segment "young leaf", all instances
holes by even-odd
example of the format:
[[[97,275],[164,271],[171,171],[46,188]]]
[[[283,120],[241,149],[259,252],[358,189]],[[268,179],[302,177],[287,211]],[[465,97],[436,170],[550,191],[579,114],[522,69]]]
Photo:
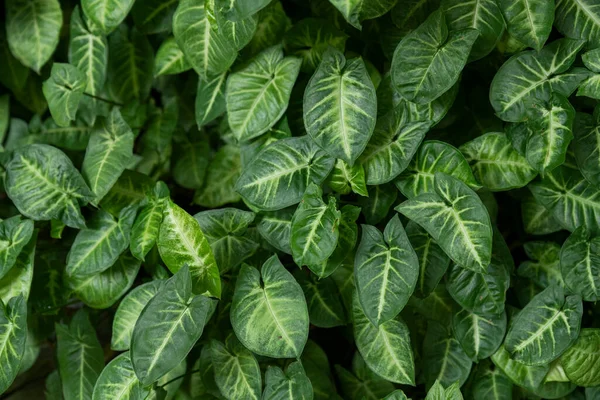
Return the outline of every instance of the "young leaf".
[[[201,335],[210,313],[214,305],[214,301],[205,296],[192,294],[192,280],[189,267],[185,265],[159,289],[157,293],[143,309],[135,325],[131,339],[131,359],[136,376],[144,386],[150,385],[178,365],[185,358]]]
[[[257,229],[260,235],[271,245],[277,249],[288,254],[292,254],[290,236],[291,238],[291,223],[296,207],[289,207],[283,209],[271,212],[265,212],[260,218],[260,220],[257,225]]]
[[[365,314],[373,325],[377,326],[397,316],[407,303],[414,290],[418,278],[419,266],[417,257],[409,242],[403,227],[397,214],[387,225],[383,234],[377,228],[367,225],[362,225],[363,236],[356,252],[354,268],[358,298]]]
[[[507,351],[511,354],[515,361],[520,361],[528,365],[546,365],[561,355],[578,337],[583,309],[580,296],[568,296],[565,300],[564,290],[557,286],[550,286],[532,299],[518,315],[511,321],[504,345]]]
[[[554,19],[554,0],[499,0],[498,3],[504,16],[509,34],[517,40],[526,45],[540,51],[549,37]]]
[[[435,193],[424,193],[397,206],[396,210],[423,227],[436,241],[452,260],[462,267],[477,272],[485,272],[490,261],[492,250],[492,232],[490,220],[487,210],[477,195],[464,183],[457,179],[442,173],[436,173],[434,181]]]
[[[294,271],[294,277],[301,286],[305,296],[308,308],[310,323],[315,326],[323,328],[329,328],[346,324],[346,314],[339,290],[334,280],[329,277],[318,279],[312,274],[306,274],[300,270]]]
[[[107,212],[99,210],[91,217],[86,228],[79,232],[67,256],[66,274],[75,277],[85,277],[102,272],[112,266],[129,245],[131,227],[135,218],[135,209],[125,208],[117,221]]]
[[[27,245],[30,241],[34,232],[34,225],[33,221],[26,219],[22,219],[20,215],[15,216],[4,220],[0,223],[0,278],[4,277],[11,269],[15,264],[21,252]]]
[[[514,383],[529,390],[534,390],[540,387],[549,370],[549,365],[535,366],[528,366],[511,358],[511,355],[505,348],[503,344],[491,358],[496,367],[500,369]]]
[[[330,3],[334,5],[342,14],[347,21],[353,26],[358,29],[362,28],[361,23],[363,20],[376,18],[386,13],[393,7],[396,2],[395,0],[352,0],[348,1],[340,0],[330,0]]]
[[[117,180],[110,190],[103,198],[100,203],[100,207],[114,216],[119,216],[120,211],[129,206],[135,205],[142,201],[145,197],[147,192],[151,190],[154,186],[154,182],[151,178],[144,174],[126,169]]]
[[[39,74],[42,68],[53,54],[58,44],[60,31],[63,17],[59,0],[6,0],[6,34],[11,53],[24,65],[32,69]]]
[[[208,77],[205,79],[199,77],[196,95],[195,106],[195,117],[199,130],[205,125],[211,122],[221,115],[226,111],[225,90],[227,79],[227,72]]]
[[[157,51],[154,69],[154,76],[179,74],[188,70],[191,69],[191,66],[185,57],[182,51],[178,46],[174,38],[170,37],[162,43]]]
[[[99,376],[93,391],[92,400],[100,400],[108,398],[117,400],[136,399],[141,399],[146,398],[151,388],[144,387],[138,380],[132,365],[129,352],[125,352],[113,359],[106,367]]]
[[[338,159],[330,176],[329,177],[327,182],[331,189],[340,194],[348,194],[353,192],[362,196],[368,197],[368,190],[366,186],[365,175],[365,171],[362,164],[356,164],[351,167],[344,161],[340,159]]]
[[[273,126],[282,116],[287,108],[292,88],[295,82],[299,72],[301,60],[295,57],[284,57],[282,46],[273,46],[257,55],[246,67],[229,75],[227,82],[226,95],[227,113],[229,125],[238,141],[242,142],[260,136]]]
[[[462,145],[460,150],[470,164],[476,178],[486,188],[493,191],[500,191],[523,187],[535,177],[536,172],[528,162],[528,159],[520,155],[512,146],[511,142],[504,133],[493,132],[487,133],[473,140]],[[531,151],[537,148],[532,146]],[[552,134],[555,132],[548,132],[546,133]]]
[[[333,168],[334,160],[323,151],[307,136],[279,140],[264,148],[245,169],[236,184],[236,191],[246,200],[253,205],[264,211],[272,211],[281,209],[298,203],[311,182],[321,184]]]
[[[485,359],[494,354],[501,344],[506,332],[507,320],[506,313],[503,312],[497,315],[492,314],[484,316],[480,316],[467,310],[462,309],[453,315],[453,332],[466,354],[475,362]]]
[[[103,89],[106,79],[108,59],[108,45],[105,37],[92,33],[82,18],[80,12],[79,7],[76,7],[71,15],[69,49],[69,62],[78,69],[84,75],[86,84],[86,92],[93,95],[99,94]]]
[[[313,400],[313,388],[310,379],[308,378],[300,361],[295,361],[288,366],[285,371],[275,366],[269,366],[265,375],[265,388],[262,399],[267,400],[273,400],[277,399],[286,400],[292,400],[297,398],[309,400]]]
[[[347,60],[341,52],[331,49],[323,55],[323,60],[309,82],[304,93],[303,111],[306,130],[315,142],[330,155],[343,160],[352,166],[365,148],[373,131],[375,124],[377,106],[375,89],[369,77],[363,61],[359,58]]]
[[[474,29],[467,29],[449,32],[446,23],[443,11],[439,10],[430,15],[423,24],[403,38],[396,48],[392,62],[392,80],[397,90],[406,100],[420,104],[428,103],[434,100],[450,89],[457,81],[465,65],[472,47],[480,32]]]
[[[414,363],[408,327],[400,318],[391,319],[376,326],[372,324],[365,314],[356,296],[353,305],[354,333],[357,346],[366,363],[373,372],[389,381],[402,384],[415,385]]]
[[[25,349],[27,336],[27,299],[22,294],[9,300],[6,304],[0,303],[0,357],[2,360],[2,374],[0,378],[0,393],[4,393],[11,385],[19,372]]]
[[[406,169],[395,182],[397,187],[401,191],[403,195],[409,198],[413,198],[423,193],[434,192],[434,176],[436,172],[441,172],[458,179],[465,183],[475,190],[480,187],[474,177],[468,162],[459,150],[452,146],[446,143],[438,141],[425,141],[419,148],[414,157]]]
[[[561,273],[559,260],[561,248],[558,244],[551,242],[534,241],[525,243],[523,247],[527,256],[531,259],[520,264],[517,273],[521,277],[529,278],[537,285],[543,288],[553,285],[564,287],[564,282]]]
[[[531,132],[527,141],[526,148],[526,154],[527,160],[531,166],[535,168],[543,176],[548,172],[564,162],[566,156],[567,148],[573,137],[572,130],[573,122],[575,115],[575,111],[569,102],[567,98],[559,94],[553,93],[550,98],[550,101],[545,105],[534,107],[534,111],[527,123]]]
[[[21,213],[34,220],[46,220],[57,219],[72,227],[79,228],[85,227],[85,223],[79,207],[93,199],[93,195],[82,177],[73,165],[70,159],[61,151],[51,146],[39,144],[32,144],[15,150],[9,160],[5,165],[6,171],[5,186],[7,194]]]
[[[210,357],[214,366],[215,380],[218,387],[222,395],[228,400],[241,399],[247,399],[258,400],[262,397],[260,392],[262,384],[261,372],[257,361],[253,354],[247,349],[234,337],[229,337],[225,344],[213,339],[209,344]]]
[[[34,230],[33,234],[18,256],[12,268],[4,276],[0,281],[0,299],[5,305],[14,297],[22,295],[27,301],[29,297],[32,283],[34,268],[34,263],[37,239],[37,231]]]
[[[549,101],[553,91],[568,97],[588,74],[576,69],[569,70],[578,52],[584,45],[583,41],[567,39],[559,39],[546,46],[542,50],[522,52],[504,63],[493,79],[490,90],[490,101],[497,115],[506,122],[520,122],[526,120],[528,111],[534,102]]]
[[[243,264],[238,277],[231,307],[231,321],[234,331],[244,346],[257,354],[275,358],[297,358],[301,355],[308,336],[309,318],[306,302],[301,288],[290,273],[285,269],[276,256],[272,256],[264,263],[260,272],[252,267]]]
[[[80,310],[75,315],[68,326],[61,324],[56,324],[57,344],[57,356],[63,395],[64,400],[91,399],[95,384],[104,366],[104,361],[102,348],[87,314],[84,310]]]
[[[313,182],[307,189],[300,204],[292,217],[290,241],[293,258],[298,266],[311,265],[317,265],[325,261],[334,251],[338,242],[341,213],[337,210],[335,198],[330,197],[327,204],[322,201],[322,190]]]
[[[577,340],[560,358],[560,364],[569,380],[579,386],[596,386],[600,384],[600,374],[597,368],[597,364],[599,360],[598,350],[600,347],[600,329],[585,328],[587,329],[582,329]]]
[[[562,278],[567,288],[574,294],[581,295],[584,301],[597,301],[600,297],[600,237],[590,237],[585,226],[579,226],[567,239],[564,243],[560,252],[560,266]]]
[[[155,245],[159,236],[160,228],[163,218],[163,213],[169,194],[169,190],[163,182],[158,182],[155,187],[152,194],[148,199],[147,203],[140,208],[131,229],[130,242],[130,249],[133,256],[140,260],[144,261],[145,257],[148,253]]]
[[[54,63],[52,67],[50,78],[43,83],[43,92],[46,99],[52,116],[57,125],[62,127],[69,126],[71,121],[75,120],[75,115],[77,112],[86,84],[84,76],[77,68],[69,64],[58,63]]]
[[[91,22],[92,20],[95,33],[106,36],[117,28],[123,21],[133,6],[134,0],[82,0],[82,8],[85,15]]]
[[[185,265],[189,266],[193,284],[193,293],[204,294],[220,298],[221,293],[221,285],[219,271],[212,250],[197,221],[190,215],[170,200],[166,204],[163,213],[163,219],[160,229],[157,244],[162,259],[171,272],[177,272]]]

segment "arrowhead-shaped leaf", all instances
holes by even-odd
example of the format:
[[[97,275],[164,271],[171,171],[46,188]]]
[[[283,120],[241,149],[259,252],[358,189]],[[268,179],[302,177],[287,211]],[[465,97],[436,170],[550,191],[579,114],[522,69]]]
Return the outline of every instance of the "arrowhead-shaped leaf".
[[[313,399],[313,388],[310,379],[308,378],[300,361],[294,361],[284,371],[280,368],[276,366],[269,366],[265,375],[265,388],[262,399],[265,400],[278,400]]]
[[[113,359],[104,369],[98,378],[93,393],[92,400],[100,400],[109,398],[117,400],[144,399],[150,391],[150,388],[144,387],[135,374],[131,361],[129,352],[125,352]]]
[[[538,51],[542,49],[551,32],[554,19],[554,0],[499,0],[498,3],[504,16],[509,34],[517,40],[526,45],[533,48]]]
[[[225,344],[213,339],[209,344],[209,349],[212,362],[214,369],[215,381],[221,393],[228,399],[242,399],[257,400],[261,399],[261,390],[262,384],[261,373],[258,362],[253,354],[247,349],[234,337],[229,337]]]
[[[52,116],[57,125],[64,127],[69,126],[71,121],[75,120],[75,118],[86,84],[84,75],[75,67],[69,64],[58,63],[54,63],[52,67],[50,78],[43,83],[43,92],[46,99]]]
[[[566,286],[573,293],[582,296],[583,300],[593,302],[600,299],[600,237],[591,237],[588,232],[585,226],[579,226],[567,239],[563,244],[560,254],[560,267],[562,277]]]
[[[10,299],[5,305],[0,302],[0,357],[2,360],[2,373],[0,377],[0,393],[4,393],[12,384],[19,371],[26,345],[27,333],[27,299],[22,295]]]

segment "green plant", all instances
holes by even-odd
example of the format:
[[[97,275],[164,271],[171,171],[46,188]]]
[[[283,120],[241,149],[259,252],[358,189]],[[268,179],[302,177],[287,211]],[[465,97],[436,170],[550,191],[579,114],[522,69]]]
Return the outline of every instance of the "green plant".
[[[351,399],[599,399],[600,391],[600,221],[600,2],[589,0],[6,0],[0,35],[0,161],[3,176],[0,201],[0,393],[12,398],[85,399]]]

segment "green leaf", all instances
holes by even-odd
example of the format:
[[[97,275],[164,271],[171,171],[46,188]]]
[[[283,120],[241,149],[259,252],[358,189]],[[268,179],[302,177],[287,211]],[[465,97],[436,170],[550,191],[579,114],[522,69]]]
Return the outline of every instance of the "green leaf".
[[[301,70],[307,73],[312,73],[320,64],[327,49],[331,47],[341,52],[345,50],[345,44],[348,36],[339,30],[332,24],[327,21],[314,18],[305,18],[297,23],[289,30],[285,33],[284,40],[284,45],[287,52],[303,59]]]
[[[45,389],[44,393],[46,397],[46,399],[51,400],[59,400],[63,399],[61,382],[58,370],[53,370],[47,377],[45,381]]]
[[[504,31],[504,20],[500,9],[495,0],[471,0],[467,1],[457,0],[445,0],[443,5],[448,25],[448,29],[455,31],[471,28],[475,29],[479,32],[479,36],[473,45],[469,58],[469,61],[477,60],[487,55],[495,48],[496,44],[501,37]]]
[[[336,192],[342,194],[348,194],[352,192],[368,198],[368,192],[365,179],[365,171],[362,164],[356,164],[351,167],[344,161],[340,159],[338,159],[331,174],[328,179],[327,184]]]
[[[459,150],[452,146],[446,143],[438,141],[425,141],[419,148],[414,157],[404,172],[399,177],[396,181],[396,185],[403,195],[409,198],[413,198],[423,193],[434,193],[434,176],[436,172],[441,172],[463,181],[473,189],[477,190],[480,186],[475,179],[468,162]]]
[[[275,366],[269,366],[265,375],[265,388],[262,399],[267,400],[286,400],[300,399],[313,400],[313,388],[310,379],[308,378],[300,361],[294,361],[284,371],[280,368]]]
[[[287,208],[271,212],[266,212],[260,216],[260,220],[257,224],[257,228],[259,233],[270,245],[283,252],[288,254],[292,254],[290,243],[291,231],[291,223],[296,207],[289,207]]]
[[[145,198],[147,192],[153,188],[154,184],[153,180],[146,175],[126,169],[104,197],[100,203],[100,207],[114,216],[118,216],[123,208],[137,204]]]
[[[162,222],[165,205],[169,195],[169,190],[163,182],[158,182],[155,187],[152,194],[148,199],[147,204],[141,206],[138,212],[132,227],[131,226],[130,245],[131,254],[138,259],[143,261],[148,253],[155,245],[159,236],[160,227]]]
[[[228,70],[235,60],[238,49],[232,39],[237,32],[235,23],[228,21],[221,26],[211,26],[212,22],[209,19],[208,12],[203,2],[198,3],[194,0],[181,0],[173,18],[173,32],[176,42],[192,66],[201,77],[205,79],[209,76],[220,74]],[[250,28],[250,32],[243,32],[239,40],[250,39],[254,30]],[[253,19],[254,29],[256,23]]]
[[[600,6],[592,0],[556,0],[555,21],[555,25],[559,32],[570,38],[587,40],[589,48],[594,48],[600,46]]]
[[[539,203],[531,193],[527,193],[522,201],[521,206],[523,225],[525,232],[535,235],[542,235],[556,232],[562,229],[562,227],[554,217],[550,211],[546,209],[543,205]]]
[[[353,400],[378,400],[392,392],[395,388],[393,384],[378,376],[367,367],[360,353],[356,352],[352,364],[352,373],[338,365],[335,365],[335,371],[343,391],[347,398]]]
[[[388,12],[395,4],[397,0],[329,0],[342,14],[347,21],[353,26],[358,29],[362,29],[361,22],[368,19],[374,19]]]
[[[129,245],[131,227],[135,218],[135,209],[125,208],[122,212],[117,222],[107,211],[99,210],[88,220],[88,226],[77,234],[67,258],[66,273],[73,277],[87,277],[104,271],[112,266]]]
[[[308,340],[304,349],[301,359],[302,364],[305,370],[306,374],[310,380],[314,391],[314,397],[316,400],[327,399],[331,396],[331,394],[336,392],[334,383],[326,353],[312,340]]]
[[[87,126],[82,122],[77,120],[68,127],[60,127],[55,123],[53,118],[48,118],[39,126],[34,127],[30,125],[29,129],[30,133],[34,134],[36,143],[47,144],[68,150],[73,150],[77,151],[86,149],[89,139],[93,127]]]
[[[592,116],[582,113],[577,113],[574,120],[573,131],[574,138],[573,145],[575,159],[582,175],[591,183],[600,187],[600,124],[597,123]]]
[[[406,400],[408,399],[404,393],[399,389],[391,393],[382,400]]]
[[[515,39],[528,46],[533,48],[538,51],[542,49],[551,32],[554,19],[554,0],[499,0],[498,4],[506,21],[508,33]]]
[[[290,20],[287,16],[279,0],[269,2],[271,3],[258,12],[258,22],[255,35],[243,50],[244,55],[252,56],[269,47],[279,43],[291,24]]]
[[[4,277],[14,266],[21,252],[27,245],[30,241],[34,232],[34,225],[33,221],[27,219],[23,219],[18,215],[4,220],[0,224],[0,278]]]
[[[106,36],[117,28],[122,23],[133,6],[134,0],[82,0],[82,9],[85,15],[93,24],[93,29],[95,33]]]
[[[520,264],[517,273],[519,276],[531,279],[534,283],[542,288],[546,288],[551,285],[555,285],[564,287],[564,284],[560,269],[559,259],[561,248],[558,244],[551,242],[534,241],[525,243],[523,247],[527,256],[534,261],[526,261]]]
[[[195,214],[194,216],[203,232],[210,245],[220,272],[222,274],[240,265],[244,260],[252,255],[258,249],[258,243],[245,236],[248,227],[253,221],[255,217],[254,213],[233,208],[224,208],[222,209],[205,211]]]
[[[406,231],[409,241],[417,256],[419,264],[419,272],[414,294],[418,297],[425,298],[434,290],[446,272],[450,263],[450,259],[433,239],[423,228],[413,221],[410,221],[406,226]]]
[[[580,296],[569,296],[565,298],[563,288],[556,286],[550,286],[532,299],[518,315],[511,321],[504,345],[515,361],[520,361],[529,365],[543,365],[549,363],[561,355],[578,337],[583,309]]]
[[[327,205],[322,199],[322,189],[312,182],[308,187],[301,201],[292,218],[290,240],[292,253],[294,260],[298,266],[311,265],[317,265],[325,261],[334,251],[338,242],[341,213],[337,209],[335,198],[330,197]]]
[[[144,388],[137,378],[132,365],[129,352],[125,352],[112,360],[104,369],[98,378],[93,393],[92,400],[100,400],[108,398],[117,400],[140,399],[145,399],[151,388]]]
[[[6,33],[9,46],[12,53],[22,64],[40,74],[42,68],[50,58],[58,45],[60,29],[62,25],[62,11],[58,0],[6,0]]]
[[[392,62],[391,73],[393,83],[402,97],[409,101],[421,104],[429,103],[439,97],[451,88],[458,80],[461,72],[465,65],[472,47],[480,33],[474,29],[467,29],[449,32],[445,21],[443,12],[439,10],[431,14],[423,24],[403,38],[396,48]]]
[[[306,130],[313,140],[330,155],[345,160],[351,167],[364,150],[375,126],[376,112],[376,93],[362,59],[358,58],[347,61],[342,53],[332,49],[323,54],[323,60],[307,85],[304,96],[303,109]]]
[[[536,172],[528,162],[528,159],[520,155],[512,146],[511,142],[504,133],[490,132],[462,145],[460,150],[470,164],[476,178],[486,188],[493,191],[500,191],[523,187],[535,177]],[[555,134],[551,126],[552,131],[546,131],[551,135]],[[530,151],[535,151],[536,147],[532,146]]]
[[[80,310],[74,316],[69,326],[61,324],[56,324],[58,367],[62,384],[62,392],[64,400],[91,399],[96,381],[104,367],[103,351],[94,329],[85,310]]]
[[[506,293],[510,285],[510,274],[514,267],[512,256],[509,249],[499,231],[495,230],[493,237],[492,257],[485,273],[479,273],[453,265],[448,275],[447,289],[453,299],[465,309],[481,316],[493,314],[499,314],[505,309]]]
[[[437,381],[443,385],[448,386],[458,381],[460,387],[467,380],[472,366],[469,356],[465,353],[460,344],[447,329],[446,327],[435,321],[429,321],[426,334],[423,345],[423,370],[426,386],[431,387]]]
[[[600,227],[598,214],[600,207],[600,194],[595,186],[586,181],[578,171],[564,166],[560,166],[551,172],[540,182],[530,183],[529,188],[538,202],[548,209],[563,228],[573,231],[579,226],[586,225],[592,234],[600,233]]]
[[[94,203],[98,203],[109,191],[129,164],[133,154],[134,135],[116,107],[105,120],[96,128],[92,131],[82,166],[82,173],[89,186],[96,195]]]
[[[504,374],[500,368],[494,368],[494,365],[488,360],[487,362],[481,363],[478,367],[473,383],[472,390],[473,396],[476,398],[483,398],[493,400],[508,400],[512,399],[512,381]]]
[[[199,130],[205,125],[211,122],[221,115],[226,111],[225,94],[225,90],[227,79],[227,72],[223,72],[206,78],[207,79],[199,78],[196,95],[195,106],[195,117]]]
[[[460,385],[458,381],[450,385],[445,389],[440,380],[436,380],[432,386],[428,389],[426,400],[464,400],[460,391]]]
[[[138,286],[131,291],[127,295],[121,302],[118,307],[113,320],[111,342],[111,349],[118,351],[129,350],[130,346],[131,338],[135,325],[143,309],[148,303],[158,292],[164,284],[164,280],[155,280]]]
[[[542,384],[545,377],[549,370],[549,365],[535,366],[528,366],[511,358],[510,353],[505,348],[503,344],[496,353],[491,358],[496,367],[498,367],[514,383],[529,390],[535,390]]]
[[[334,160],[322,150],[307,136],[279,140],[264,148],[245,169],[236,184],[236,190],[245,200],[262,210],[271,211],[281,209],[298,203],[311,182],[321,184],[333,168]]]
[[[69,62],[78,69],[84,75],[86,84],[86,91],[90,94],[95,95],[100,93],[103,89],[106,78],[108,59],[108,46],[105,36],[93,34],[82,18],[78,6],[71,15],[69,49]]]
[[[173,179],[182,187],[190,189],[201,189],[203,185],[210,157],[210,149],[209,144],[204,138],[200,138],[193,141],[186,140],[175,147],[180,156],[175,160],[172,169]]]
[[[109,52],[110,54],[107,75],[108,89],[110,94],[118,100],[124,103],[134,99],[143,100],[147,98],[150,92],[154,70],[154,52],[147,38],[139,32],[135,28],[129,31],[125,25],[121,25],[109,38]],[[112,0],[101,0],[104,1],[114,1]]]
[[[484,316],[480,316],[467,310],[462,309],[453,315],[453,332],[466,354],[475,362],[487,358],[495,353],[503,341],[506,330],[507,320],[505,312],[497,315],[492,314]]]
[[[419,264],[416,254],[412,248],[397,214],[387,225],[383,234],[376,227],[368,225],[362,225],[363,236],[356,252],[354,268],[358,298],[366,316],[376,326],[394,318],[403,309],[414,290],[418,278]]]
[[[173,37],[169,37],[162,43],[157,51],[154,68],[154,76],[157,77],[163,75],[168,75],[179,74],[188,70],[191,69],[191,66],[184,56],[183,52],[179,47]]]
[[[6,36],[6,32],[3,28],[0,32],[0,53],[4,62],[0,64],[0,82],[14,93],[21,91],[25,86],[31,71],[21,63],[12,53]]]
[[[247,348],[257,354],[275,358],[297,358],[301,355],[308,336],[309,318],[306,302],[301,288],[289,272],[285,269],[275,255],[266,261],[260,272],[256,269],[243,264],[238,277],[231,307],[231,322],[236,335]]]
[[[262,384],[261,373],[258,362],[252,353],[247,349],[234,337],[229,337],[225,344],[213,339],[209,344],[211,360],[214,366],[215,378],[216,383],[222,395],[228,400],[241,399],[248,399],[259,400],[261,397],[261,388]]]
[[[235,186],[241,174],[241,167],[240,152],[238,147],[233,145],[225,145],[218,150],[215,156],[208,166],[204,188],[195,192],[194,203],[205,207],[214,208],[222,206],[225,204],[238,202],[240,198],[239,194],[235,192]]]
[[[246,141],[261,135],[273,126],[282,116],[287,108],[292,88],[295,82],[299,72],[301,60],[295,57],[284,57],[282,46],[273,46],[257,55],[243,68],[229,75],[227,80],[226,99],[228,123],[238,141]]]
[[[414,363],[408,326],[399,317],[391,319],[376,326],[372,324],[365,314],[356,296],[353,302],[354,333],[357,346],[366,363],[373,372],[389,381],[402,384],[415,385],[415,378]]]
[[[95,274],[82,277],[74,276],[67,276],[65,280],[68,287],[87,305],[93,308],[102,309],[108,308],[115,304],[119,299],[132,285],[138,273],[140,266],[140,261],[131,256],[129,253],[123,253],[111,267],[100,273]]]
[[[34,220],[45,220],[56,219],[60,220],[70,227],[81,228],[85,227],[85,222],[80,211],[80,206],[85,204],[93,198],[92,193],[68,157],[61,151],[48,145],[32,144],[15,150],[6,165],[5,189],[8,195],[15,205],[23,215]]]
[[[462,267],[477,272],[485,272],[490,261],[492,250],[492,232],[490,219],[487,210],[477,195],[464,182],[442,173],[436,173],[434,181],[435,193],[424,193],[397,206],[396,210],[423,227],[429,233],[452,260]]]
[[[582,329],[577,340],[560,358],[560,364],[569,380],[579,386],[596,386],[600,385],[600,372],[597,367],[599,359],[600,339],[600,329],[586,328],[588,329]]]
[[[5,305],[9,302],[11,298],[21,295],[27,300],[30,294],[34,270],[34,263],[37,240],[37,231],[34,230],[31,238],[19,254],[13,267],[8,271],[0,281],[0,299]],[[36,275],[41,275],[41,269],[39,266]]]
[[[205,294],[219,298],[221,294],[221,285],[218,268],[212,250],[197,221],[190,215],[170,200],[166,204],[163,213],[163,219],[160,229],[157,245],[162,259],[171,272],[177,272],[185,265],[189,266],[192,278],[194,293]]]
[[[145,387],[154,382],[181,363],[201,336],[214,302],[205,296],[192,294],[192,280],[189,267],[185,265],[159,289],[155,296],[151,299],[143,309],[135,325],[131,339],[131,359],[136,376]]]
[[[392,204],[396,201],[398,194],[391,183],[380,185],[371,187],[369,197],[359,199],[358,202],[361,207],[363,215],[364,215],[367,223],[373,225],[378,223],[386,217]]]
[[[169,0],[165,1],[161,0],[148,0],[141,2],[135,2],[132,8],[131,13],[134,22],[136,26],[142,33],[151,34],[165,32],[171,30],[173,16],[178,4],[178,0]]]
[[[27,300],[22,294],[9,300],[6,304],[0,303],[0,358],[2,361],[2,375],[0,378],[0,393],[4,393],[12,384],[19,371],[25,349],[27,336]]]
[[[537,102],[550,100],[551,94],[555,92],[568,97],[586,76],[581,70],[575,69],[569,70],[578,52],[584,45],[583,41],[567,39],[559,39],[546,46],[539,51],[530,51],[522,52],[505,62],[494,77],[490,90],[490,101],[498,117],[509,122],[518,122],[526,120],[528,111]]]
[[[553,169],[564,162],[568,146],[573,137],[572,130],[573,122],[575,115],[575,111],[566,97],[556,93],[551,95],[550,100],[547,104],[542,104],[538,106],[534,106],[534,111],[527,123],[531,132],[527,141],[526,148],[526,155],[528,163],[539,171],[542,176],[547,172]]]
[[[328,259],[317,265],[308,265],[308,268],[321,279],[330,275],[334,272],[341,266],[343,262],[349,258],[349,253],[352,253],[356,244],[358,233],[358,228],[355,221],[359,218],[361,209],[358,207],[350,205],[345,205],[341,210],[341,215],[339,227],[339,235],[335,249]]]
[[[294,277],[301,287],[306,298],[310,322],[314,326],[322,328],[330,328],[346,324],[346,314],[339,290],[333,278],[328,277],[318,279],[312,274],[307,274],[299,270],[294,271]]]
[[[564,243],[560,252],[560,266],[562,278],[567,288],[574,294],[580,295],[584,301],[597,301],[600,297],[600,237],[590,237],[590,236],[585,226],[579,226],[567,239]]]
[[[69,126],[70,122],[75,120],[75,115],[78,109],[86,84],[84,76],[77,68],[69,64],[58,63],[54,63],[52,67],[52,71],[49,79],[44,82],[43,87],[43,93],[48,102],[49,109],[53,118],[58,125],[64,127]]]
[[[215,7],[220,8],[220,12],[226,18],[233,21],[238,21],[251,16],[256,13],[269,4],[271,0],[215,0]]]
[[[411,122],[410,110],[406,107],[399,106],[378,118],[373,134],[359,160],[364,166],[367,179],[367,184],[372,185],[387,183],[395,178],[404,171],[417,151],[423,139],[431,126],[431,122]]]

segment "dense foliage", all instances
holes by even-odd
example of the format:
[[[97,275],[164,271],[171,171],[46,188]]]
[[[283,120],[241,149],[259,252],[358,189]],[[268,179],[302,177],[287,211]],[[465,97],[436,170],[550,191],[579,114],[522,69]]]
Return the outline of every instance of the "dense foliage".
[[[0,393],[12,399],[265,399],[431,400],[600,399],[600,206],[600,1],[590,0],[5,0],[0,32],[0,339]]]

